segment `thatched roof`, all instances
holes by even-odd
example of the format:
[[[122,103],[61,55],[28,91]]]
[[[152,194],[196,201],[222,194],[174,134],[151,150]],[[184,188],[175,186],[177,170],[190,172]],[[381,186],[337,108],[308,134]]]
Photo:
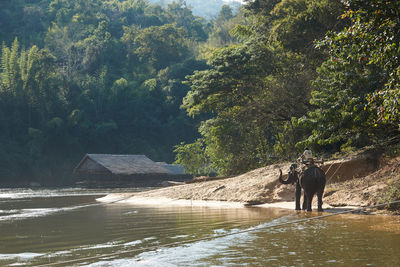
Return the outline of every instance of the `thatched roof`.
[[[130,175],[141,174],[170,174],[171,171],[159,164],[146,157],[145,155],[121,155],[99,154],[87,154],[81,161],[75,169],[74,173],[105,174]]]

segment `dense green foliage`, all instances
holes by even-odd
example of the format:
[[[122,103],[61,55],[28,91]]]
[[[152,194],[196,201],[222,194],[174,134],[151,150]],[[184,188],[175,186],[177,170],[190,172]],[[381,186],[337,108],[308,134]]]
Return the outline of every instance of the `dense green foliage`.
[[[73,168],[85,153],[119,153],[144,154],[157,161],[173,161],[173,146],[182,141],[190,142],[198,136],[195,126],[196,121],[186,116],[184,111],[179,108],[183,97],[190,88],[182,83],[185,76],[207,67],[205,63],[196,59],[197,43],[206,41],[211,23],[200,17],[194,16],[184,3],[174,3],[162,8],[142,0],[107,1],[95,0],[44,0],[20,1],[0,1],[0,39],[2,43],[0,77],[0,182],[17,185],[25,181],[35,180],[47,184],[58,184],[70,181]]]
[[[400,96],[399,92],[400,62],[399,57],[400,49],[399,45],[400,35],[399,27],[400,3],[396,1],[347,1],[342,19],[350,18],[351,23],[340,32],[328,32],[325,38],[317,45],[328,49],[330,57],[319,69],[320,76],[314,83],[319,90],[314,92],[312,102],[319,108],[310,114],[313,128],[312,140],[322,145],[328,144],[359,147],[399,134],[399,118]]]
[[[175,161],[184,165],[188,172],[197,175],[216,171],[220,174],[236,174],[281,160],[293,159],[307,146],[311,146],[314,152],[327,154],[378,144],[399,136],[400,116],[400,48],[399,1],[361,0],[250,0],[237,12],[230,6],[221,6],[220,12],[211,21],[193,14],[190,6],[197,2],[173,2],[159,1],[161,5],[154,5],[144,0],[16,0],[0,2],[0,39],[2,43],[0,60],[0,182],[17,183],[24,180],[48,181],[54,179],[59,183],[69,179],[73,167],[85,153],[121,153],[144,154],[155,160],[171,162],[176,152]]]
[[[352,1],[326,0],[313,1],[309,0],[256,0],[246,3],[245,20],[230,31],[237,37],[237,42],[216,50],[208,57],[209,70],[197,71],[188,78],[191,89],[183,101],[183,106],[192,117],[203,113],[212,114],[212,118],[202,123],[199,130],[202,137],[196,142],[205,145],[198,153],[203,153],[203,165],[212,170],[216,169],[222,174],[240,173],[278,160],[295,158],[306,145],[312,147],[315,152],[327,154],[376,144],[399,135],[399,63],[399,17],[400,3],[396,1],[370,1],[356,0]],[[178,154],[190,145],[181,144],[177,148]],[[178,156],[178,162],[185,162]]]

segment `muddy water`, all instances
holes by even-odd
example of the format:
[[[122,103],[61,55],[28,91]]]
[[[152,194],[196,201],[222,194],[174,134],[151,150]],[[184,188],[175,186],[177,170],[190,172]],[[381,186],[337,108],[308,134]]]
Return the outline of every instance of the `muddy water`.
[[[383,216],[340,215],[323,219],[272,228],[269,226],[318,215],[318,213],[307,214],[286,210],[255,208],[155,207],[120,204],[96,204],[95,199],[110,192],[104,191],[71,189],[57,190],[1,190],[0,192],[0,266],[31,266],[47,264],[54,267],[54,263],[82,259],[78,262],[69,262],[61,266],[315,266],[400,266],[400,218]],[[198,240],[206,237],[211,237],[206,240]],[[176,243],[167,247],[162,245]],[[188,242],[182,245],[178,242]]]

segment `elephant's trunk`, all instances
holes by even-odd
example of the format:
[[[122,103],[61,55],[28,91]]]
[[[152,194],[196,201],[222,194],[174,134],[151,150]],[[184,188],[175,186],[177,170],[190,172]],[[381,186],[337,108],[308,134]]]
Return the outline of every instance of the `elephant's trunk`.
[[[282,172],[281,169],[279,169],[280,173],[279,179],[280,183],[285,184],[290,184],[291,183],[288,178],[286,181],[284,180],[283,180],[282,176]]]

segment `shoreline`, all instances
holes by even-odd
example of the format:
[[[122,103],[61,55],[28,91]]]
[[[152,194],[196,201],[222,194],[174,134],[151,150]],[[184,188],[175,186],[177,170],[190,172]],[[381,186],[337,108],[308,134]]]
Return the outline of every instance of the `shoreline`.
[[[285,201],[252,205],[248,205],[244,202],[225,201],[209,200],[201,200],[179,199],[175,199],[164,197],[145,197],[135,196],[135,194],[119,193],[113,193],[106,196],[96,199],[96,201],[107,204],[112,204],[116,203],[123,204],[127,204],[143,206],[151,206],[155,207],[166,206],[195,207],[225,208],[269,208],[291,210],[295,211],[295,201]],[[350,206],[334,207],[327,204],[323,205],[324,212],[332,213],[339,212],[346,210],[355,210],[361,208],[358,206]],[[313,212],[318,212],[316,206],[313,206]],[[366,214],[376,214],[372,212],[366,212]]]
[[[123,195],[117,193],[113,193],[104,197],[96,199],[98,201],[104,203],[116,203],[125,204],[142,205],[159,207],[160,206],[183,206],[210,207],[233,208],[240,208],[245,207],[244,204],[246,203],[236,202],[219,201],[211,200],[201,200],[179,199],[175,199],[164,197],[141,197],[133,195],[129,196]]]
[[[295,186],[282,184],[278,180],[281,168],[283,173],[287,173],[290,165],[285,163],[268,166],[253,170],[247,173],[232,177],[195,181],[187,183],[144,191],[127,193],[112,193],[96,201],[107,203],[118,203],[153,206],[198,206],[228,208],[256,207],[265,208],[277,208],[295,211]],[[324,167],[330,169],[331,174],[327,174],[327,182],[323,198],[323,209],[327,212],[342,212],[346,210],[355,210],[376,205],[388,196],[396,183],[400,183],[400,176],[396,175],[400,172],[400,156],[394,157],[382,157],[378,160],[363,156],[328,162]],[[373,211],[359,210],[364,214],[391,214],[386,207],[371,210]],[[317,211],[317,200],[315,195],[313,201],[313,211]],[[347,176],[340,176],[332,178],[342,170]],[[365,166],[374,164],[374,168],[365,169]]]

